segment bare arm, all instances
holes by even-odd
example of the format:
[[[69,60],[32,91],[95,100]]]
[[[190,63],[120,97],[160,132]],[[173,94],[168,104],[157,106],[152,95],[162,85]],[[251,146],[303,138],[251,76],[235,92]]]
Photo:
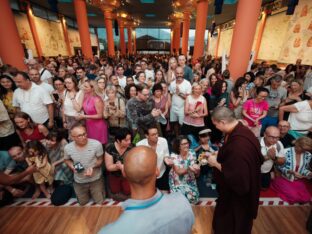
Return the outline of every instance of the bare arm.
[[[118,171],[120,170],[117,164],[114,164],[113,159],[113,158],[109,153],[105,152],[105,165],[107,170],[111,172],[114,171]]]
[[[279,121],[283,120],[284,112],[296,113],[298,112],[297,108],[293,105],[286,105],[288,106],[283,106],[279,108]]]
[[[36,167],[33,165],[31,166],[30,166],[24,171],[20,173],[13,176],[8,175],[4,174],[6,173],[0,172],[0,184],[3,185],[11,185],[18,182],[24,178],[26,176],[31,174],[36,171]]]

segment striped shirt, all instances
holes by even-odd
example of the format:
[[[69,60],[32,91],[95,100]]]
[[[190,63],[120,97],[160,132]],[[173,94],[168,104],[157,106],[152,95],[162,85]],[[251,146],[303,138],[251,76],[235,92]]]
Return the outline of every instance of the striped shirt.
[[[86,145],[83,150],[78,150],[75,144],[75,142],[72,142],[68,144],[64,147],[64,159],[67,160],[72,160],[74,165],[75,164],[79,162],[81,163],[85,170],[91,167],[94,167],[98,158],[103,156],[103,150],[102,145],[99,141],[92,139],[88,139],[88,143]],[[93,176],[91,177],[84,176],[84,171],[83,171],[79,173],[74,173],[74,181],[77,183],[87,183],[95,181],[101,178],[101,168],[94,168],[93,172]]]

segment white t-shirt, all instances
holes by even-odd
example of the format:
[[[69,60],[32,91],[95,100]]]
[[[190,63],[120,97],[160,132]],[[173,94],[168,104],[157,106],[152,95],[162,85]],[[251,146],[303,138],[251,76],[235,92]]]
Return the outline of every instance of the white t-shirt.
[[[53,85],[52,87],[50,84],[43,82],[39,85],[39,86],[43,88],[45,90],[50,94],[54,91]]]
[[[285,154],[283,144],[279,141],[275,144],[268,147],[266,146],[264,141],[264,137],[262,137],[260,141],[261,151],[261,152],[263,156],[266,156],[269,149],[274,147],[276,152],[276,157],[285,157]],[[274,161],[271,159],[264,161],[261,167],[261,173],[267,173],[271,171],[273,164],[274,166]],[[278,144],[279,146],[276,145]]]
[[[124,89],[126,85],[126,76],[124,76],[121,78],[118,76],[117,76],[119,84],[120,85],[122,89]]]
[[[290,113],[288,121],[290,124],[292,130],[299,131],[300,133],[307,134],[309,129],[312,127],[312,110],[309,104],[309,101],[307,100],[299,102],[293,104],[296,108],[298,111],[298,113]]]
[[[154,80],[154,72],[151,70],[146,69],[145,72],[146,79],[147,81],[150,77],[151,78],[153,82]]]
[[[169,153],[168,144],[166,139],[161,137],[158,137],[158,140],[156,148],[157,160],[157,166],[160,172],[159,176],[156,178],[161,178],[163,175],[166,169],[166,167],[164,163],[164,159],[165,157],[169,157]],[[136,146],[146,146],[150,147],[148,143],[147,139],[143,139],[136,144]]]
[[[177,84],[175,79],[170,85],[169,88],[171,94],[173,94],[172,99],[172,108],[178,111],[179,110],[181,110],[181,107],[184,113],[184,107],[185,99],[184,99],[176,94],[176,88]],[[192,90],[192,86],[191,86],[190,82],[184,79],[182,83],[178,85],[180,93],[187,95],[191,94]]]
[[[63,107],[64,113],[66,116],[70,116],[72,117],[76,116],[81,112],[78,112],[75,110],[71,99],[69,98],[68,91],[65,90],[64,93],[64,100]],[[76,94],[75,99],[79,104],[80,96],[84,93],[81,90]]]
[[[46,69],[45,68],[41,68],[39,71],[41,81],[45,82],[46,83],[50,83],[47,81],[50,81],[48,80],[54,76]]]
[[[13,98],[13,105],[14,107],[18,107],[22,110],[21,111],[26,113],[29,114],[33,121],[36,123],[42,124],[48,120],[49,118],[48,110],[47,105],[53,103],[51,96],[41,87],[37,85],[33,82],[29,90],[24,90],[19,88],[14,91]]]

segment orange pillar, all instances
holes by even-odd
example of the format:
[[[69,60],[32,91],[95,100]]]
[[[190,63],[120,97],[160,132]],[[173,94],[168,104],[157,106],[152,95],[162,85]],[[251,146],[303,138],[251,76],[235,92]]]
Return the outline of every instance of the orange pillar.
[[[137,31],[133,30],[133,53],[136,54],[136,32]]]
[[[132,28],[130,27],[127,28],[128,40],[128,54],[132,54],[133,53],[132,48]]]
[[[209,4],[208,0],[197,0],[197,8],[196,13],[197,11],[196,21],[195,40],[194,44],[194,48],[193,61],[194,61],[200,57],[202,57],[204,52],[204,38],[205,34],[207,17],[208,11],[208,4]]]
[[[170,28],[170,53],[173,54],[174,42],[173,37],[174,33],[173,28]]]
[[[219,57],[218,56],[218,52],[220,40],[221,34],[221,25],[218,29],[218,34],[216,46],[215,53],[215,58]]]
[[[68,34],[67,28],[66,21],[64,16],[60,16],[60,19],[63,32],[66,45],[68,56],[72,56],[70,44]]]
[[[85,57],[89,59],[93,59],[93,55],[92,51],[90,35],[88,21],[87,17],[86,2],[83,0],[74,0],[74,5],[77,21],[79,32],[81,44],[82,52]]]
[[[126,49],[125,38],[124,29],[124,25],[122,20],[120,20],[118,21],[119,25],[119,31],[120,41],[120,45],[121,55],[126,55]]]
[[[37,53],[37,57],[41,58],[39,57],[43,56],[43,54],[39,38],[36,28],[36,27],[33,14],[32,13],[32,9],[31,11],[30,5],[31,4],[27,3],[27,9],[26,11],[29,24],[32,34]]]
[[[180,25],[181,21],[180,20],[176,20],[174,23],[174,32],[173,36],[174,44],[175,53],[176,55],[179,54],[180,42]]]
[[[0,0],[0,12],[1,16],[0,25],[0,39],[0,56],[4,64],[9,64],[21,70],[26,70],[26,67],[24,63],[24,53],[20,38],[18,32],[13,13],[12,12],[9,0]]]
[[[236,15],[236,21],[232,39],[230,53],[230,57],[229,68],[231,75],[234,80],[243,75],[247,70],[248,65],[255,34],[258,18],[260,12],[261,6],[261,0],[256,0],[252,1],[248,0],[239,0],[238,3]]]
[[[111,57],[115,56],[114,43],[113,31],[112,20],[112,14],[111,10],[104,10],[104,14],[105,22],[106,31],[108,47],[108,55]]]
[[[190,12],[184,12],[183,19],[183,26],[182,43],[182,54],[187,55],[188,49],[189,32],[190,24]]]
[[[266,22],[267,17],[267,13],[264,11],[263,13],[262,11],[262,16],[261,21],[259,27],[255,49],[255,55],[254,60],[256,60],[258,56],[259,51],[261,44],[262,37]]]

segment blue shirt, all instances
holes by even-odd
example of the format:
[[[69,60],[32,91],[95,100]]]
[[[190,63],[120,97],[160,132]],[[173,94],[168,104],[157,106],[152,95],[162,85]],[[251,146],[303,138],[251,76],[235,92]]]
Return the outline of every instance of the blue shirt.
[[[194,215],[191,206],[186,198],[180,193],[162,194],[158,189],[156,193],[152,198],[145,200],[137,200],[129,199],[124,202],[123,207],[124,211],[117,221],[104,227],[100,230],[99,234],[118,234],[122,233],[133,234],[172,234],[176,233],[183,234],[187,234],[191,233],[193,222],[194,224]]]

